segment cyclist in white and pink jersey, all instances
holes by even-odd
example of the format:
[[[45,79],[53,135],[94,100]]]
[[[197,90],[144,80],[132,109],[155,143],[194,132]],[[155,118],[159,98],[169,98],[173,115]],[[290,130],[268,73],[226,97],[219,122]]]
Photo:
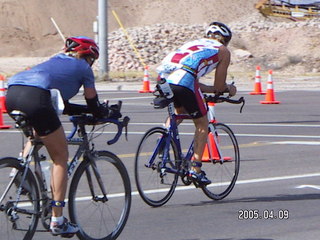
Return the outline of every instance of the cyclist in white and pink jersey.
[[[225,24],[218,22],[212,22],[207,29],[205,37],[203,38],[186,43],[176,50],[167,55],[163,60],[161,65],[157,69],[160,78],[165,78],[169,83],[174,95],[174,103],[177,114],[189,113],[193,119],[196,128],[194,138],[194,158],[190,175],[193,178],[201,184],[206,185],[212,183],[205,175],[204,171],[201,171],[201,161],[205,145],[207,141],[208,127],[207,108],[203,97],[202,92],[213,93],[218,94],[227,92],[233,97],[236,93],[236,87],[232,84],[226,84],[227,70],[230,63],[230,52],[227,46],[232,37],[232,32]],[[215,70],[215,75],[213,83],[211,86],[199,83],[199,78]]]

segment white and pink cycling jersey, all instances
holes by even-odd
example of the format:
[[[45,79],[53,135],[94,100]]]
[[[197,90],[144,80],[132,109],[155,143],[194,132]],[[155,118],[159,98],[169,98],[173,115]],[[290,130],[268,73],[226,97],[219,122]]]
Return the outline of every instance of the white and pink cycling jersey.
[[[195,91],[195,80],[213,71],[216,67],[219,61],[218,55],[219,49],[222,45],[219,41],[212,39],[203,38],[189,42],[188,42],[183,45],[177,50],[172,52],[166,56],[163,60],[161,64],[157,69],[160,76],[166,78],[169,83],[173,84],[187,87],[193,91]]]

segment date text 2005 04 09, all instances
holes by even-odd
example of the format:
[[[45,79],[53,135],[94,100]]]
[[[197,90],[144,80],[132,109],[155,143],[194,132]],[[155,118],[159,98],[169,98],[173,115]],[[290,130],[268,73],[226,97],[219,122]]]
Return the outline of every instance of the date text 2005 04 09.
[[[253,220],[258,219],[256,220],[263,219],[277,219],[284,220],[289,219],[289,210],[284,209],[276,210],[267,210],[267,209],[262,211],[255,209],[248,209],[242,210],[242,209],[238,211],[238,219],[241,220]]]

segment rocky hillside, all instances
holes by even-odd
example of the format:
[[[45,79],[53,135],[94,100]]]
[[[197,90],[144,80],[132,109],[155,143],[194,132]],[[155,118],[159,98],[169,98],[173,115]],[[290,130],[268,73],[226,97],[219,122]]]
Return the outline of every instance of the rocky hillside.
[[[260,65],[266,69],[271,68],[278,71],[297,72],[316,72],[320,71],[320,51],[317,47],[320,41],[319,37],[320,25],[320,21],[294,22],[277,22],[266,19],[256,14],[239,21],[228,23],[235,34],[230,46],[233,54],[232,59],[232,68],[238,71],[254,69],[254,65]],[[130,38],[134,43],[142,57],[143,61],[150,66],[158,64],[166,54],[186,41],[203,36],[206,24],[189,25],[181,24],[158,24],[150,26],[130,28],[128,31]],[[118,30],[111,33],[109,39],[109,50],[110,70],[133,70],[143,67],[140,60],[132,49],[122,31]]]

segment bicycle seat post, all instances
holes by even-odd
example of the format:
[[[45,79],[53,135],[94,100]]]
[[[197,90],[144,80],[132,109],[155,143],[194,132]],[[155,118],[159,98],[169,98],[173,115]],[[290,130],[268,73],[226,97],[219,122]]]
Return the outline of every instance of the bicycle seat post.
[[[208,114],[207,112],[209,122],[215,122],[216,118],[215,120],[215,103],[211,102],[207,102],[208,108]]]

